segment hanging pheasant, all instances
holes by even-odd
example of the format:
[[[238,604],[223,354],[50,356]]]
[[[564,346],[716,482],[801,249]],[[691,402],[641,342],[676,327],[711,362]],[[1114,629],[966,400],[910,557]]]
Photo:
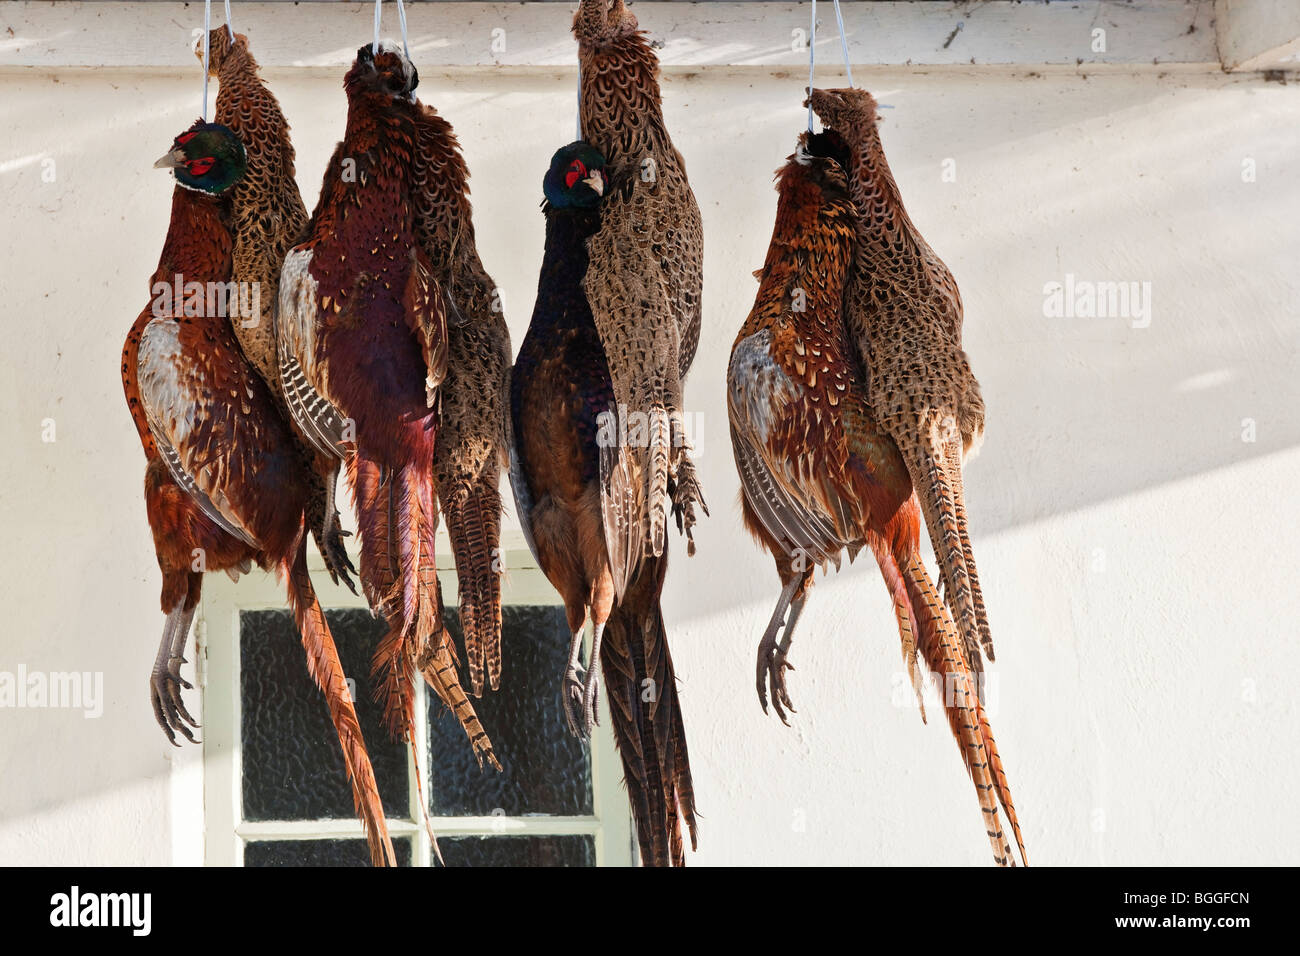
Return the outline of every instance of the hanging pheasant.
[[[693,360],[701,329],[702,231],[699,210],[687,180],[684,162],[668,135],[662,114],[658,61],[648,39],[622,0],[582,0],[572,28],[579,43],[582,138],[605,156],[612,185],[603,202],[600,229],[587,241],[591,261],[583,284],[609,366],[617,408],[612,409],[618,432],[608,426],[602,439],[601,490],[607,544],[616,595],[622,595],[642,556],[660,556],[664,551],[667,514],[671,506],[689,539],[696,503],[707,512],[691,458],[683,420],[682,381]]]
[[[855,254],[855,208],[849,197],[843,169],[835,159],[833,134],[803,135],[798,150],[778,174],[779,197],[776,221],[755,304],[733,347],[728,373],[728,409],[734,453],[741,479],[744,524],[774,557],[783,590],[758,650],[757,693],[766,712],[768,687],[779,717],[792,708],[785,677],[793,632],[817,566],[839,565],[842,550],[852,559],[865,545],[874,553],[893,601],[905,660],[919,699],[921,686],[915,663],[918,652],[940,683],[950,726],[974,782],[997,863],[1015,863],[998,819],[998,802],[1007,814],[1023,859],[1023,842],[997,748],[966,663],[955,627],[923,565],[919,547],[920,517],[909,474],[893,440],[875,423],[840,310]]]
[[[450,124],[430,106],[415,102],[417,148],[415,165],[412,171],[416,240],[446,298],[448,321],[448,355],[446,376],[440,388],[441,417],[433,461],[439,500],[447,525],[457,569],[460,617],[473,693],[482,695],[485,673],[490,688],[498,689],[501,673],[500,473],[506,462],[505,423],[511,345],[495,285],[479,260],[471,214],[467,168]]]
[[[412,63],[387,41],[375,52],[363,45],[344,81],[349,103],[346,131],[329,164],[307,239],[288,254],[283,268],[277,326],[280,371],[288,407],[299,430],[323,453],[347,458],[361,541],[360,575],[369,602],[390,626],[372,662],[390,731],[414,743],[413,679],[417,666],[461,721],[478,757],[496,764],[491,748],[456,678],[453,651],[441,621],[434,556],[437,509],[432,467],[438,422],[438,390],[448,369],[445,297],[416,241],[411,179],[417,145],[413,90],[419,78]]]
[[[839,136],[838,148],[856,211],[857,250],[845,307],[853,347],[870,374],[868,399],[883,431],[895,441],[915,486],[938,562],[947,600],[961,629],[968,666],[976,673],[977,688],[982,695],[980,646],[991,661],[994,650],[967,525],[961,465],[976,452],[983,437],[984,403],[961,342],[962,303],[954,278],[909,219],[881,146],[875,100],[865,90],[813,90],[810,103],[825,127]]]
[[[243,353],[273,392],[287,417],[278,370],[274,325],[281,271],[286,253],[302,236],[309,220],[295,179],[294,150],[279,102],[259,78],[257,63],[249,50],[247,37],[220,27],[209,32],[209,72],[220,80],[213,121],[230,128],[245,146],[248,164],[246,173],[229,191],[233,237],[233,280],[241,288],[252,290],[250,314],[231,318],[234,331]],[[312,481],[307,518],[328,573],[356,593],[347,572],[355,573],[345,549],[335,499],[339,466],[337,459],[317,451],[296,435],[302,458],[309,463]],[[202,61],[202,44],[196,44],[196,53]]]
[[[643,860],[648,866],[684,864],[680,819],[685,817],[694,848],[696,837],[693,796],[684,729],[660,605],[667,555],[642,560],[622,596],[616,599],[602,525],[597,417],[615,400],[608,365],[581,282],[588,267],[586,240],[600,227],[600,201],[608,183],[603,157],[592,146],[579,141],[556,152],[544,181],[546,242],[535,310],[511,377],[511,480],[520,521],[535,559],[564,599],[572,642],[561,697],[572,732],[588,734],[594,721],[601,662]],[[595,628],[590,666],[585,684],[579,680],[578,666],[588,608]]]
[[[244,148],[229,129],[200,121],[178,137],[157,166],[175,170],[171,224],[153,283],[182,283],[183,297],[159,295],[134,323],[123,350],[123,388],[146,455],[145,499],[163,582],[161,604],[167,619],[150,683],[155,716],[174,745],[176,731],[194,743],[189,727],[198,726],[184,705],[180,690],[192,687],[178,672],[206,571],[226,571],[233,579],[256,564],[287,576],[289,597],[313,678],[325,693],[374,862],[395,864],[377,786],[335,646],[307,572],[304,516],[311,480],[272,394],[243,356],[223,310],[208,307],[212,288],[231,280],[233,239],[229,193],[247,169]]]

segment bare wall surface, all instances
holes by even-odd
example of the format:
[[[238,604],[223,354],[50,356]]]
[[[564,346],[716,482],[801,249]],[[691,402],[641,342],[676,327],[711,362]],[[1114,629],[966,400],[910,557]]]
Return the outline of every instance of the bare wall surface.
[[[1300,604],[1295,583],[1300,417],[1296,413],[1300,91],[1250,75],[920,75],[882,68],[861,77],[887,103],[883,138],[913,218],[956,275],[966,300],[966,344],[988,401],[988,442],[967,475],[973,527],[997,648],[992,715],[1034,862],[1047,864],[1284,863],[1298,842],[1293,655]],[[1,579],[6,608],[0,669],[103,671],[105,704],[99,720],[71,711],[0,710],[0,861],[7,863],[168,863],[173,857],[173,824],[194,810],[171,805],[170,748],[152,720],[145,682],[160,631],[159,580],[142,503],[142,455],[119,389],[119,349],[141,307],[167,226],[171,183],[149,165],[197,112],[198,72],[71,74],[31,70],[0,76],[0,175],[3,359],[0,477]],[[667,117],[703,210],[706,232],[705,335],[687,388],[711,518],[699,526],[695,559],[676,543],[664,609],[679,670],[703,831],[695,863],[987,863],[988,849],[972,790],[935,704],[925,727],[901,690],[898,640],[884,587],[869,557],[817,586],[793,649],[793,728],[761,714],[753,689],[755,646],[778,590],[772,564],[741,531],[722,384],[730,342],[751,304],[775,209],[771,180],[804,122],[798,71],[787,77],[674,73],[665,83]],[[543,240],[539,184],[551,152],[573,136],[573,75],[423,74],[420,94],[454,122],[470,166],[480,250],[500,289],[517,348],[530,316]],[[345,121],[340,76],[277,74],[273,84],[293,127],[301,183],[310,204]],[[1133,282],[1151,309],[1113,318],[1048,317],[1051,282]]]

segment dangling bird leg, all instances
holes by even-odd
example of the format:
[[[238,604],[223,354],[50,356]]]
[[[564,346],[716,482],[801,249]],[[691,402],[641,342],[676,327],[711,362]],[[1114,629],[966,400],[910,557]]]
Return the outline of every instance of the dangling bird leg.
[[[571,641],[570,652],[562,684],[562,704],[569,729],[573,736],[583,736],[578,717],[584,698],[584,682],[580,675],[582,646],[585,622],[574,634]]]
[[[604,621],[595,624],[593,640],[583,695],[583,716],[584,736],[589,736],[593,726],[598,724],[597,712],[598,708],[598,692],[600,676],[600,657],[602,637],[606,625]]]
[[[758,649],[756,680],[756,688],[764,713],[768,711],[768,688],[770,684],[773,706],[781,720],[788,726],[785,709],[796,713],[786,687],[784,670],[794,668],[787,659],[794,626],[802,610],[806,595],[794,602],[794,596],[805,579],[801,576],[794,576],[785,584]],[[784,633],[779,646],[775,634],[784,627]],[[786,621],[786,610],[790,609],[790,619]]]
[[[332,581],[337,584],[340,580],[355,595],[356,589],[348,573],[358,574],[347,555],[344,539],[352,534],[342,529],[335,499],[338,464],[333,462],[331,475],[327,477],[313,471],[313,483],[318,485],[308,502],[308,518],[316,544]]]
[[[694,464],[690,457],[692,447],[686,435],[681,412],[673,408],[670,414],[670,436],[673,453],[671,478],[672,482],[671,494],[673,503],[673,510],[679,533],[686,534],[688,555],[693,556],[695,551],[692,528],[696,522],[694,506],[697,502],[705,515],[710,514],[703,496]]]
[[[186,709],[179,689],[192,689],[192,685],[180,676],[180,664],[187,662],[183,656],[195,609],[185,610],[183,597],[181,602],[168,614],[150,680],[150,690],[155,718],[173,745],[179,745],[172,730],[178,731],[194,744],[198,742],[185,723],[196,728],[200,726]]]

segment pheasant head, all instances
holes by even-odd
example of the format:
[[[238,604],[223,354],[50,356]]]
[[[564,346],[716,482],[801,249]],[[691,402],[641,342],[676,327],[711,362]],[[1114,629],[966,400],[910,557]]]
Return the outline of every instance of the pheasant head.
[[[555,153],[543,182],[543,191],[549,206],[558,209],[576,208],[589,209],[598,205],[608,184],[608,176],[605,166],[605,158],[597,149],[583,141],[577,141],[562,148]]]
[[[383,40],[375,51],[368,43],[359,48],[353,65],[345,77],[344,86],[350,100],[358,96],[369,98],[379,98],[385,101],[402,98],[414,103],[414,91],[418,85],[418,72],[413,64],[393,41]]]
[[[222,195],[243,176],[247,169],[247,160],[244,145],[228,127],[199,120],[175,139],[170,150],[155,162],[154,167],[172,169],[178,183],[185,188],[215,195]]]
[[[214,77],[219,76],[222,66],[237,59],[247,58],[251,59],[247,36],[241,33],[235,34],[233,40],[226,26],[220,26],[209,30],[209,74]],[[193,51],[201,64],[203,61],[203,36],[200,32],[194,41]]]
[[[810,105],[826,129],[834,130],[847,139],[852,139],[856,134],[875,129],[878,118],[876,99],[868,92],[860,89],[813,89],[804,105]]]
[[[627,8],[622,0],[582,0],[574,18],[573,31],[579,43],[600,46],[636,32],[639,26],[636,16]]]

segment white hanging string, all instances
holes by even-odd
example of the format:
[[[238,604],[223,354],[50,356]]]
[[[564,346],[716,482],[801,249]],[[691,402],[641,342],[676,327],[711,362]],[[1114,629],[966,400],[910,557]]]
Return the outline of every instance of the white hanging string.
[[[205,0],[204,23],[202,42],[203,58],[203,93],[201,117],[205,123],[208,118],[208,94],[210,59],[209,41],[211,10],[211,0]]]
[[[810,52],[809,80],[808,85],[809,102],[808,109],[808,132],[812,133],[814,129],[814,115],[811,103],[811,96],[814,84],[816,37],[816,0],[811,1],[811,20],[809,46]]]
[[[231,0],[224,0],[224,4],[227,28],[229,38],[233,44],[235,40],[235,34],[233,28],[233,23],[231,13]]]
[[[840,0],[834,0],[834,7],[840,39],[849,88],[854,88],[854,83],[851,70],[849,53],[843,19],[840,4]]]
[[[397,0],[397,7],[404,54],[409,61],[410,57],[407,39],[408,34],[407,29],[407,23],[403,0]]]
[[[409,61],[410,57],[409,51],[407,23],[403,0],[397,0],[397,6],[404,54]],[[375,0],[374,21],[374,35],[372,45],[372,54],[377,54],[379,47],[382,10],[382,0]]]
[[[578,67],[577,90],[576,129],[576,140],[582,140],[583,136],[581,115],[582,93],[582,78],[581,61],[579,57]]]
[[[839,0],[833,0],[843,58],[849,87],[854,87],[846,36],[840,4]],[[808,89],[810,97],[814,85],[816,32],[817,21],[816,10],[816,0],[811,0],[811,17],[809,47],[810,51],[810,60]],[[808,131],[813,133],[814,125],[814,113],[810,102],[808,109]]]

